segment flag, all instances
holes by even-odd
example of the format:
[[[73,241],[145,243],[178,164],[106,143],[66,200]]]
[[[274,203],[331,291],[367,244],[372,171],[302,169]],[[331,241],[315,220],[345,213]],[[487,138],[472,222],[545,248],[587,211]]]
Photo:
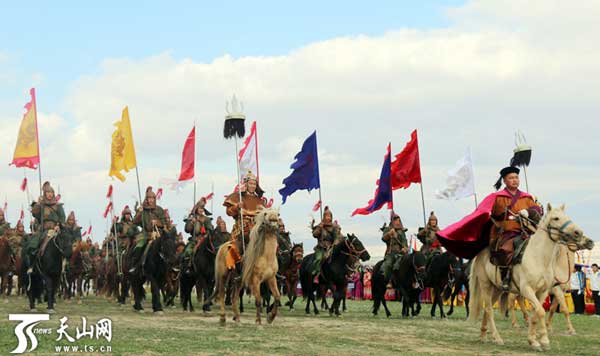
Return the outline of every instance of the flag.
[[[112,196],[113,190],[113,186],[111,185],[113,184],[109,185],[108,191],[106,197],[106,198],[110,199]]]
[[[20,187],[21,191],[23,191],[24,192],[27,188],[27,184],[28,182],[26,177],[24,177]]]
[[[24,218],[24,211],[23,206],[20,211],[20,215],[19,219],[21,222]]]
[[[452,199],[456,200],[475,195],[474,174],[470,150],[467,149],[465,156],[457,162],[454,168],[448,172],[448,176],[446,180],[446,189],[435,191],[436,198],[449,200]]]
[[[185,181],[194,178],[195,172],[195,125],[190,132],[184,144],[182,155],[181,171],[179,176],[178,181]]]
[[[165,186],[166,186],[171,190],[175,191],[178,193],[184,188],[187,182],[188,181],[179,181],[178,178],[174,179],[164,178],[160,178],[159,180],[159,184]]]
[[[88,231],[83,232],[82,237],[83,237],[91,235],[92,229],[92,225],[90,225],[88,229],[86,230]]]
[[[410,237],[408,245],[409,245],[409,255],[413,253],[413,239],[414,237],[411,233]]]
[[[386,154],[384,158],[383,165],[381,169],[380,176],[376,183],[377,187],[373,198],[368,203],[367,207],[355,209],[351,216],[359,214],[362,215],[368,215],[382,208],[385,203],[388,209],[393,209],[393,199],[391,182],[390,178],[391,170],[391,144],[388,144]]]
[[[421,183],[420,161],[419,156],[417,130],[414,130],[411,135],[411,139],[400,153],[395,156],[395,160],[391,164],[391,179],[392,189],[395,190],[401,188],[407,189],[411,183]]]
[[[162,188],[158,188],[157,192],[156,193],[156,200],[160,200],[163,194],[163,190]]]
[[[111,154],[111,165],[109,173],[109,176],[117,178],[123,182],[125,178],[122,173],[122,171],[128,172],[131,169],[135,168],[137,164],[135,151],[129,115],[127,106],[122,110],[122,119],[114,124],[116,128],[112,135]]]
[[[55,198],[56,202],[59,202],[61,198],[61,194],[60,193],[56,195]]]
[[[301,151],[294,157],[295,160],[290,167],[293,171],[288,177],[283,180],[284,187],[278,191],[282,196],[282,204],[285,204],[287,197],[299,190],[305,189],[309,191],[320,188],[320,184],[316,130],[304,141]]]
[[[321,200],[318,200],[314,206],[313,205],[312,211],[315,212],[319,210],[321,206],[322,203]]]
[[[6,198],[3,206],[3,210],[6,214],[7,213],[8,205]]]
[[[35,94],[35,89],[31,87],[30,91],[31,101],[25,105],[26,112],[23,117],[19,131],[16,145],[11,165],[15,165],[17,167],[26,167],[32,169],[36,169],[40,161],[39,148],[39,137],[37,121],[37,110]]]
[[[112,202],[109,202],[105,209],[104,214],[103,212],[103,216],[105,219],[108,215],[112,207]]]
[[[211,200],[214,196],[214,192],[212,192],[203,198],[207,201]]]
[[[257,137],[256,122],[254,121],[251,126],[250,133],[246,138],[243,146],[239,152],[238,158],[239,162],[240,170],[242,177],[246,175],[250,170],[257,178],[257,181],[259,181],[259,177],[258,150]]]

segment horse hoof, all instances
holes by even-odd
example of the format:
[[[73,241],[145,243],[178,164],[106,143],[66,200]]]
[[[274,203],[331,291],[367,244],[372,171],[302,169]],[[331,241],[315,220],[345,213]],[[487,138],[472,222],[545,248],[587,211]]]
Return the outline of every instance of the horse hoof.
[[[161,316],[164,315],[164,311],[160,310],[161,311],[155,311],[154,314],[155,315]]]
[[[219,322],[220,326],[224,326],[226,325],[226,321],[223,317]]]
[[[82,301],[80,300],[78,300],[77,303],[78,305],[82,305]]]
[[[274,317],[271,317],[270,314],[267,318],[267,322],[268,324],[272,324],[274,320]]]
[[[37,313],[38,309],[37,311],[37,308],[32,308],[31,307],[30,312]]]
[[[502,346],[504,345],[504,341],[501,339],[497,339],[496,341],[495,339],[495,344],[500,345],[498,346]]]
[[[549,343],[542,343],[541,346],[542,350],[545,351],[549,351],[551,348]]]
[[[5,304],[8,304],[9,302],[8,298],[5,298],[4,301]]]
[[[145,310],[144,309],[140,309],[136,311],[139,313],[142,314],[146,313],[145,312]]]
[[[50,314],[55,314],[55,310],[53,309],[47,309],[47,313]]]

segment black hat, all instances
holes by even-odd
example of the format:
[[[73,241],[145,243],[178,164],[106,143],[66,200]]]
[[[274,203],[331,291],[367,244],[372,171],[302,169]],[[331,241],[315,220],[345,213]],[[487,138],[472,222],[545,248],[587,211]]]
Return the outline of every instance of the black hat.
[[[514,173],[519,174],[521,170],[517,167],[511,166],[503,168],[500,172],[500,177],[495,184],[494,187],[498,190],[500,189],[502,181],[503,178],[510,174]]]

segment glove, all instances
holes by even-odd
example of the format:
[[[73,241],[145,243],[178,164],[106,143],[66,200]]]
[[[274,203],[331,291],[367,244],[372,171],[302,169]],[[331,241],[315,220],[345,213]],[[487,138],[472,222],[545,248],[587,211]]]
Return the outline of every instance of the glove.
[[[524,218],[529,218],[529,213],[527,209],[522,209],[524,210],[519,211],[519,215]]]

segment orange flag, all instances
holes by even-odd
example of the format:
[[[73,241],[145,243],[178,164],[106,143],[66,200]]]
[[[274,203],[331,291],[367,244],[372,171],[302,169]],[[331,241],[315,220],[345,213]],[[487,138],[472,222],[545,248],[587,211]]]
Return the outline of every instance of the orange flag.
[[[26,167],[32,169],[36,169],[40,161],[39,150],[39,146],[36,105],[35,94],[35,88],[30,88],[31,101],[25,105],[26,112],[23,117],[19,131],[16,147],[14,153],[13,160],[10,164],[18,167]]]

